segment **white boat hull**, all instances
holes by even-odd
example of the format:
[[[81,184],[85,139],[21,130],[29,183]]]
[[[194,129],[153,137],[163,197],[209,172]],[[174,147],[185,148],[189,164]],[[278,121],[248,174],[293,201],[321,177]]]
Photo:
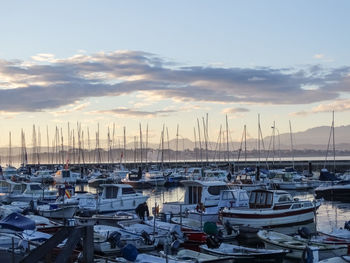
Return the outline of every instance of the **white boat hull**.
[[[302,224],[310,222],[314,220],[315,213],[313,208],[310,208],[303,211],[277,210],[266,209],[256,210],[254,212],[250,212],[246,208],[247,213],[241,210],[237,211],[234,209],[226,211],[222,213],[222,221],[224,222],[228,221],[230,223],[234,225],[242,225],[254,227],[279,227],[298,224]]]
[[[52,218],[61,219],[63,218],[68,219],[73,217],[76,212],[78,208],[77,206],[64,206],[66,207],[62,207],[55,209],[38,209],[38,214],[45,217]]]

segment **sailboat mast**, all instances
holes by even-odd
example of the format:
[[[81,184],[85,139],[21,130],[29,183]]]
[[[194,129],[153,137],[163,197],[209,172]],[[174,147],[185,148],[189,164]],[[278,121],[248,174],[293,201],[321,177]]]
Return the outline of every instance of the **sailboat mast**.
[[[275,120],[273,123],[273,135],[272,139],[273,143],[272,142],[273,152],[273,160],[272,158],[273,162],[273,167],[275,164],[275,128],[276,130],[275,124]]]
[[[194,145],[195,153],[196,162],[198,165],[198,156],[197,145],[196,130],[194,126],[194,141],[195,147]]]
[[[333,141],[333,164],[334,174],[336,171],[336,167],[335,152],[335,134],[334,119],[334,110],[332,113],[332,125]]]
[[[290,136],[291,145],[292,161],[292,165],[294,169],[294,155],[293,142],[292,129],[291,125],[291,121],[289,120]]]
[[[141,123],[139,123],[140,140],[140,160],[141,168],[142,170],[143,162],[143,152],[142,154],[143,150],[142,142],[143,144],[142,139],[142,130]]]
[[[164,162],[164,138],[165,126],[163,123],[163,128],[161,136],[161,167],[163,171],[164,166],[163,168]]]
[[[167,134],[167,144],[168,150],[167,148],[168,152],[169,164],[170,167],[171,156],[170,155],[170,141],[169,136],[168,127],[166,128]]]
[[[247,166],[247,143],[246,139],[247,141],[246,130],[246,125],[244,125],[244,147],[245,161],[245,166]]]
[[[222,135],[222,125],[220,125],[219,138],[218,153],[218,160],[220,164],[221,161],[221,151],[222,137],[221,139]]]
[[[258,146],[258,166],[260,166],[260,159],[261,149],[260,140],[261,136],[260,131],[261,130],[260,127],[260,114],[258,114],[258,138],[257,142]]]
[[[200,157],[201,165],[203,161],[202,150],[201,140],[200,131],[200,127],[198,117],[197,120],[198,131],[199,141],[200,153]]]
[[[126,161],[126,128],[124,125],[123,130],[123,153],[122,155],[124,159],[124,165]]]
[[[226,114],[226,145],[227,157],[227,161],[230,162],[229,153],[229,133],[228,122],[228,118]],[[221,125],[220,127],[220,132],[221,130]]]
[[[177,124],[176,139],[176,149],[175,156],[176,170],[177,170],[178,154],[178,145],[179,129],[179,124]]]
[[[12,152],[11,137],[11,132],[9,132],[9,147],[8,162],[9,166],[13,165],[12,164]]]

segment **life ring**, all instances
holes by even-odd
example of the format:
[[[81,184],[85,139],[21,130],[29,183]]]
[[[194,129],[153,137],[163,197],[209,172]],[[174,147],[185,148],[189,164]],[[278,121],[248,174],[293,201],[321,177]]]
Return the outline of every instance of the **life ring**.
[[[302,262],[307,263],[313,263],[314,257],[313,255],[313,251],[311,250],[309,246],[308,247],[307,245],[303,251],[302,256]]]

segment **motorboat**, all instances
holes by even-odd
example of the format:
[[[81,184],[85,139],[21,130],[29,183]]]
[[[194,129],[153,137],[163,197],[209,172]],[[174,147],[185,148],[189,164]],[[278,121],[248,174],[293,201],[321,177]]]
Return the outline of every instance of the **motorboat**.
[[[210,206],[206,208],[199,205],[197,205],[195,209],[186,211],[187,217],[194,219],[198,221],[207,222],[218,222],[218,215],[220,210],[226,207],[232,207],[230,208],[239,207],[248,207],[249,197],[247,191],[239,188],[235,188],[237,189],[232,189],[220,191],[220,198],[217,206]]]
[[[29,183],[22,183],[21,188],[22,186],[22,191],[21,193],[15,192],[17,193],[10,193],[9,196],[9,200],[13,202],[14,201],[18,201],[29,202],[32,200],[40,200],[52,202],[52,201],[56,200],[57,196],[57,190],[52,190],[44,189],[40,183],[31,182]]]
[[[330,183],[321,185],[315,189],[316,198],[322,198],[329,201],[333,201],[350,202],[350,179],[345,181],[332,182]]]
[[[140,171],[136,173],[131,172],[126,175],[126,177],[121,180],[124,184],[128,184],[135,188],[142,188],[161,187],[165,185],[166,179],[162,171],[156,171],[155,170],[144,173]]]
[[[144,239],[139,235],[132,233],[126,231],[121,228],[117,227],[102,225],[94,225],[94,251],[105,254],[112,254],[110,253],[116,254],[120,253],[124,245],[129,244],[134,245],[138,251],[149,251],[154,249],[154,244],[147,244]]]
[[[226,243],[222,243],[217,247],[208,247],[208,245],[200,245],[200,249],[202,252],[214,255],[229,256],[233,258],[235,263],[236,262],[272,262],[270,261],[277,262],[283,262],[284,256],[290,251],[285,249],[264,249],[250,248]]]
[[[343,255],[343,256],[329,258],[321,261],[318,262],[320,263],[346,263],[350,262],[350,256]]]
[[[220,213],[221,221],[224,222],[228,221],[230,223],[234,225],[242,225],[254,227],[263,227],[267,228],[280,227],[309,223],[314,221],[316,209],[322,204],[316,201],[314,202],[307,200],[303,201],[292,197],[290,193],[282,190],[256,190],[251,192],[249,202],[249,207],[232,208],[228,207],[224,208]]]
[[[30,180],[31,182],[48,183],[52,183],[54,180],[53,172],[54,171],[45,169],[46,170],[40,170],[36,171],[33,175],[30,176]]]
[[[162,212],[171,214],[175,215],[184,214],[186,212],[195,210],[198,204],[201,204],[202,207],[207,210],[210,207],[217,207],[220,200],[220,192],[223,190],[229,190],[229,189],[226,183],[222,181],[212,181],[190,180],[185,180],[180,182],[185,188],[184,201],[166,202],[163,205]]]
[[[126,262],[145,263],[193,263],[212,263],[216,262],[225,263],[232,263],[232,258],[225,256],[216,256],[187,249],[182,249],[178,251],[169,251],[171,253],[165,253],[163,250],[156,254],[156,253],[149,254],[143,253],[138,254],[134,253],[128,253],[127,260],[123,258],[117,258],[117,261],[122,263]],[[132,248],[129,252],[135,252]],[[168,249],[172,250],[172,248]],[[130,257],[129,255],[133,255]]]
[[[174,242],[175,240],[179,240],[181,244],[182,243],[184,242],[183,234],[181,230],[179,225],[178,228],[173,227],[172,229],[167,230],[163,228],[158,228],[157,225],[159,224],[154,224],[153,226],[148,224],[143,224],[139,223],[129,224],[121,222],[119,225],[127,232],[133,233],[139,235],[145,239],[149,244],[153,244],[156,247],[160,245],[163,246],[167,244],[169,242]]]
[[[8,180],[12,179],[16,179],[17,175],[18,177],[18,173],[17,169],[14,166],[8,165],[6,167],[2,169],[2,175],[4,179],[8,179]]]
[[[321,260],[336,256],[346,255],[348,247],[346,245],[328,244],[310,241],[309,239],[303,239],[299,237],[294,237],[273,231],[261,230],[258,233],[258,237],[264,242],[267,249],[286,249],[291,251],[285,256],[296,259],[300,259],[307,253],[312,253],[314,258],[318,258],[318,260]],[[317,260],[314,262],[318,262]],[[311,249],[308,251],[306,250]]]
[[[239,232],[238,227],[233,226],[228,223],[224,225],[218,224],[211,222],[202,222],[194,219],[183,217],[185,218],[179,217],[172,217],[170,222],[177,224],[181,226],[181,230],[183,231],[185,235],[193,234],[193,242],[201,243],[206,241],[207,235],[219,235],[222,240],[228,241],[232,240],[238,236]]]
[[[5,202],[9,202],[9,195],[12,194],[19,194],[23,192],[21,183],[14,182],[10,180],[0,180],[0,201]]]
[[[78,209],[78,205],[62,205],[55,203],[49,203],[51,204],[37,206],[37,210],[38,214],[44,217],[56,219],[68,219],[73,218],[73,217]]]
[[[140,193],[136,193],[134,189],[130,185],[124,184],[103,184],[99,186],[102,188],[102,193],[95,197],[90,195],[86,195],[85,198],[82,195],[79,200],[79,209],[96,213],[107,213],[121,211],[125,211],[134,210],[141,204],[146,202],[149,197]]]
[[[63,183],[73,184],[77,183],[81,176],[81,174],[76,172],[73,172],[69,169],[61,169],[57,171],[54,176],[54,180],[59,184],[65,184]]]
[[[292,167],[287,167],[284,169],[278,170],[274,170],[275,177],[272,179],[270,179],[270,184],[277,188],[277,189],[286,190],[306,190],[312,188],[311,184],[306,180],[304,176],[300,174]]]

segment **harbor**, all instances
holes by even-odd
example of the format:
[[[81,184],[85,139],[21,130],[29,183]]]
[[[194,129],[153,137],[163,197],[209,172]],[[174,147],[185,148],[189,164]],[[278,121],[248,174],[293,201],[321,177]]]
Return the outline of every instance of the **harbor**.
[[[234,1],[230,0],[214,1],[177,0],[119,1],[32,1],[1,1],[0,87],[0,263],[287,263],[350,263],[350,35],[346,33],[350,25],[348,0],[328,1],[309,0],[283,1]]]
[[[49,165],[29,166],[25,169],[3,167],[0,187],[2,204],[0,208],[0,234],[2,242],[2,259],[14,262],[147,262],[152,259],[158,262],[199,262],[221,262],[297,262],[312,257],[315,262],[335,256],[345,256],[348,250],[350,206],[349,198],[337,200],[335,189],[330,199],[326,196],[320,198],[320,189],[325,185],[337,185],[347,179],[347,160],[336,161],[345,169],[335,175],[324,168],[314,171],[318,161],[295,161],[295,167],[303,167],[299,171],[290,167],[278,169],[277,165],[291,165],[291,161],[269,164],[275,168],[269,170],[255,166],[221,164],[217,165],[204,163],[199,166],[195,163],[188,162],[185,167],[179,167],[178,163],[163,164],[164,170],[157,169],[155,164],[136,168],[134,163],[128,163],[124,166],[96,164],[87,166],[56,166],[51,171]],[[336,176],[336,180],[328,181],[322,179],[323,174]],[[279,247],[268,243],[265,239],[278,240]],[[298,247],[283,246],[284,242],[299,243]],[[42,253],[48,250],[56,251],[50,258]],[[314,251],[306,252],[310,245]],[[273,235],[268,237],[259,235]]]

